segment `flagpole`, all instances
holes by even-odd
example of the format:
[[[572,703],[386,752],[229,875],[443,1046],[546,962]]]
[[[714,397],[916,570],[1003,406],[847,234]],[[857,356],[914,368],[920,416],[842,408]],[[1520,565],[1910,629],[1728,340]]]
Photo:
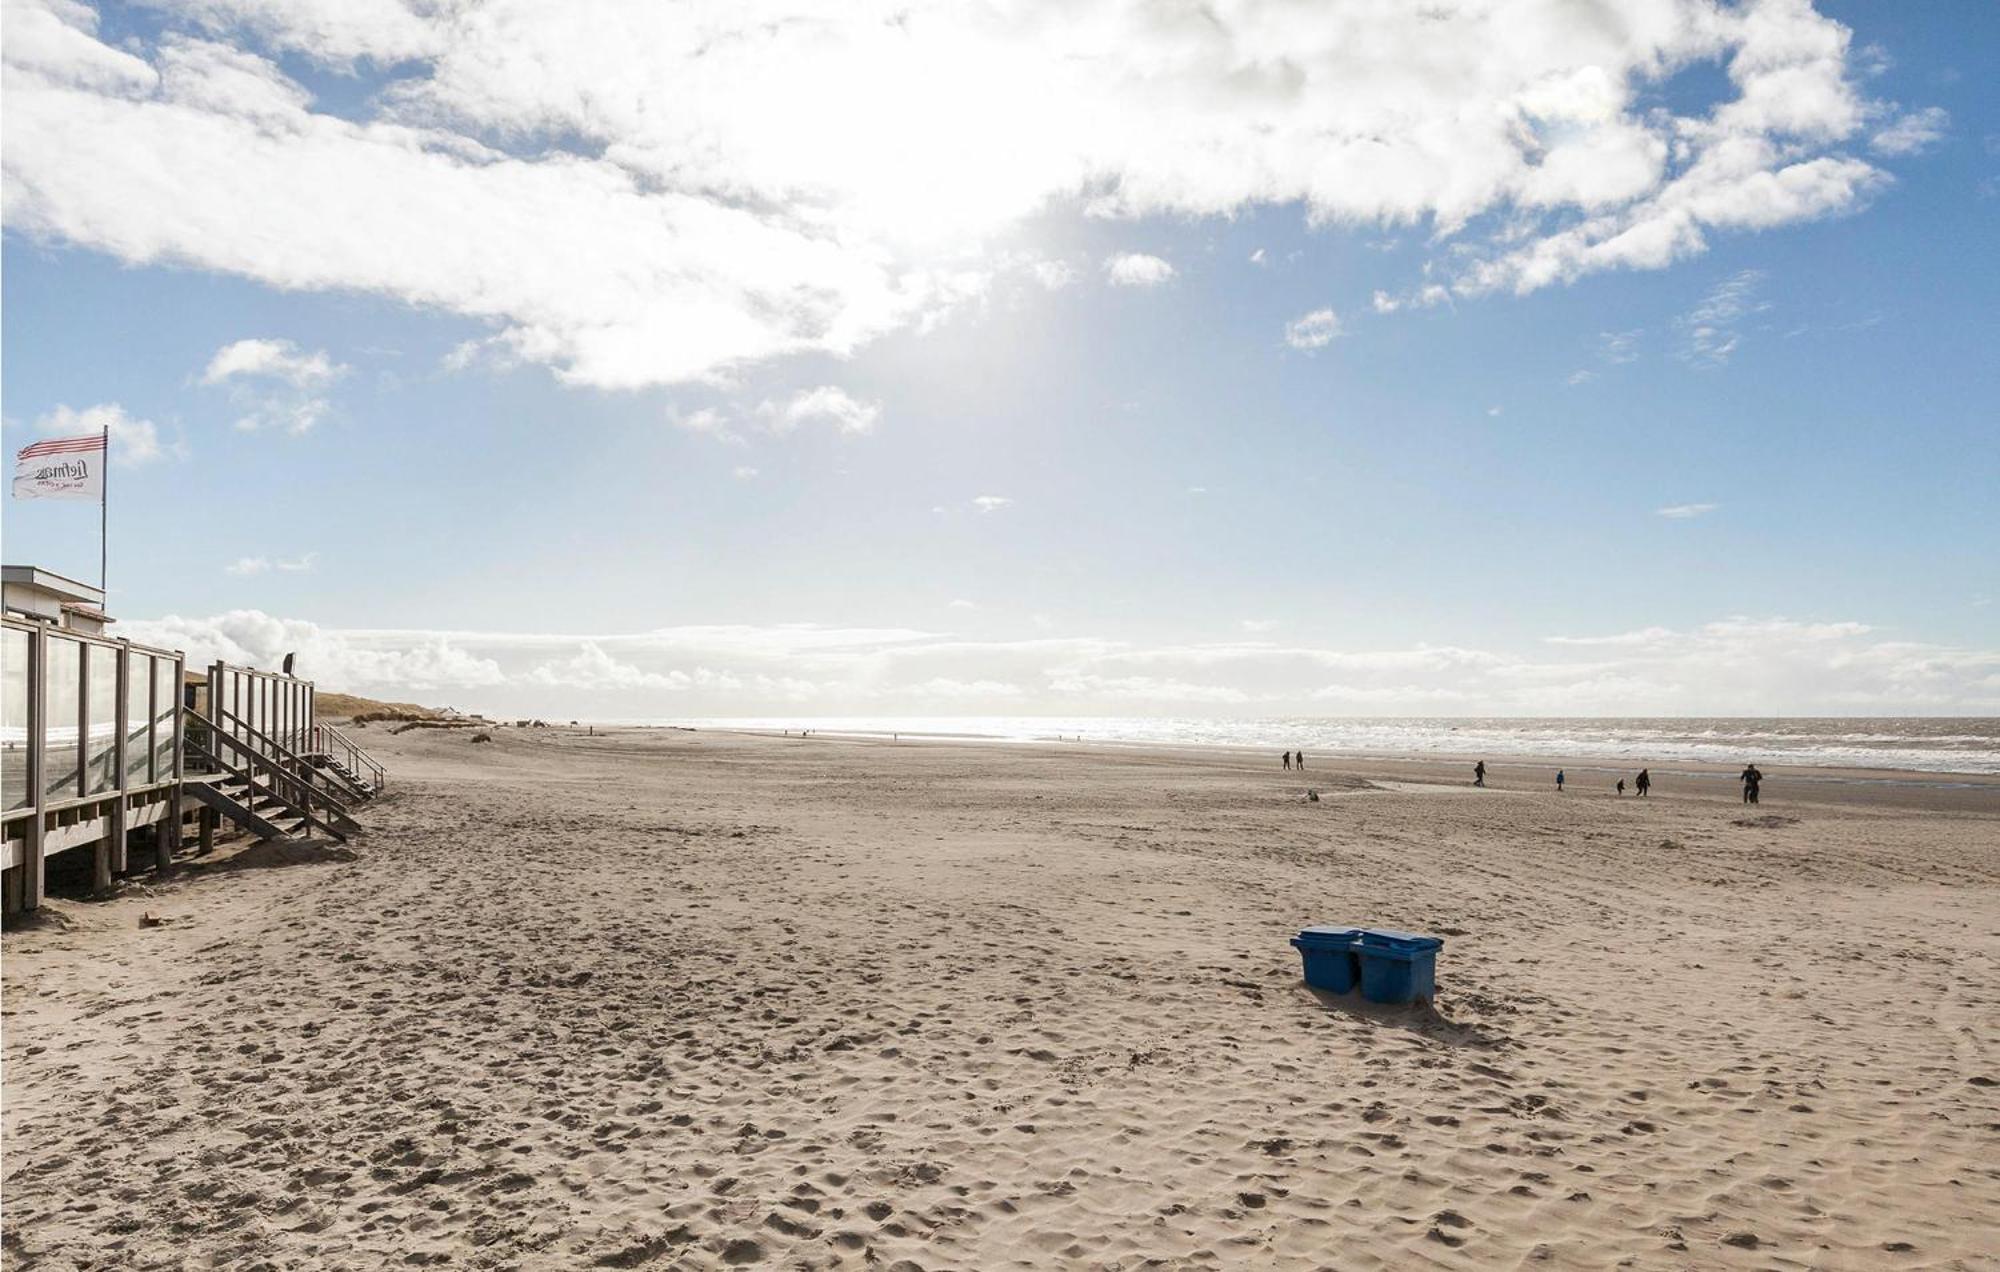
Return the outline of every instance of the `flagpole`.
[[[104,470],[100,484],[100,592],[104,594],[104,603],[108,608],[108,483],[109,461],[109,429],[107,424],[103,430],[103,457]]]

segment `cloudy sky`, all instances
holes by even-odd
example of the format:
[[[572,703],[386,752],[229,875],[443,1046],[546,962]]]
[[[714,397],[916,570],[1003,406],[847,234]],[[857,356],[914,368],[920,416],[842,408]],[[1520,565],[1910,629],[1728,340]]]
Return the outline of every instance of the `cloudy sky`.
[[[40,435],[113,430],[111,605],[127,635],[260,664],[297,649],[304,673],[361,693],[545,715],[2000,713],[2000,379],[1994,299],[2000,295],[2000,9],[1989,6],[1563,0],[1396,2],[660,4],[633,0],[4,0],[4,429],[11,450]],[[9,503],[5,557],[95,577],[95,507]]]

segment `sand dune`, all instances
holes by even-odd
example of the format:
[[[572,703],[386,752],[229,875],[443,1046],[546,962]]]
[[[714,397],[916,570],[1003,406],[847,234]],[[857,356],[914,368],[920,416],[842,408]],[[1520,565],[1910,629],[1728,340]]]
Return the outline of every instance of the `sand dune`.
[[[2000,1247],[2000,786],[1927,810],[1922,794],[1742,806],[1708,796],[1561,796],[1499,771],[1496,790],[1436,799],[1430,768],[1321,764],[1303,780],[1255,761],[1069,749],[875,745],[630,730],[610,737],[507,729],[485,746],[451,734],[369,735],[398,777],[352,856],[192,874],[6,936],[6,1248],[9,1267],[1145,1267],[1976,1267]],[[1307,991],[1285,938],[1307,922],[1377,921],[1446,935],[1435,1009],[1379,1009]]]

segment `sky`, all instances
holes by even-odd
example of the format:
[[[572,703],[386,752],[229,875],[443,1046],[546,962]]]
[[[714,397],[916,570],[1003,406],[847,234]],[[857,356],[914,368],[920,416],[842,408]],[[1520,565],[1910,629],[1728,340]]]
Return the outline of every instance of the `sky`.
[[[0,415],[9,447],[110,427],[109,606],[127,637],[268,667],[289,651],[326,687],[502,714],[631,719],[740,715],[1543,715],[2000,714],[2000,323],[2000,8],[1970,0],[1921,5],[1554,0],[1323,3],[662,4],[515,0],[0,0],[4,246],[0,256]],[[96,506],[8,501],[4,557],[96,580]]]

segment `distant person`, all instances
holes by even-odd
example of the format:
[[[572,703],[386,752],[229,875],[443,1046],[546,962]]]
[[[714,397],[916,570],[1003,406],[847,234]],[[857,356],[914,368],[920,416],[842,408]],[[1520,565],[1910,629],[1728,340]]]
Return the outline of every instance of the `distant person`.
[[[1625,792],[1626,782],[1621,777],[1616,784],[1616,791],[1618,796],[1622,798]]]
[[[1637,775],[1635,782],[1637,797],[1644,797],[1648,795],[1651,783],[1649,770],[1643,768]]]
[[[1300,770],[1304,770],[1305,764],[1304,757],[1302,751],[1295,751],[1293,756],[1295,767]]]
[[[1486,767],[1483,760],[1476,763],[1474,769],[1475,787],[1485,787]]]
[[[1747,767],[1740,776],[1743,787],[1743,803],[1757,805],[1760,801],[1760,784],[1763,776],[1753,763]]]
[[[1563,770],[1559,769],[1556,775],[1555,782],[1559,794],[1563,791],[1565,779],[1565,774]]]
[[[1290,771],[1292,767],[1291,753],[1287,751],[1280,754],[1284,771]]]

